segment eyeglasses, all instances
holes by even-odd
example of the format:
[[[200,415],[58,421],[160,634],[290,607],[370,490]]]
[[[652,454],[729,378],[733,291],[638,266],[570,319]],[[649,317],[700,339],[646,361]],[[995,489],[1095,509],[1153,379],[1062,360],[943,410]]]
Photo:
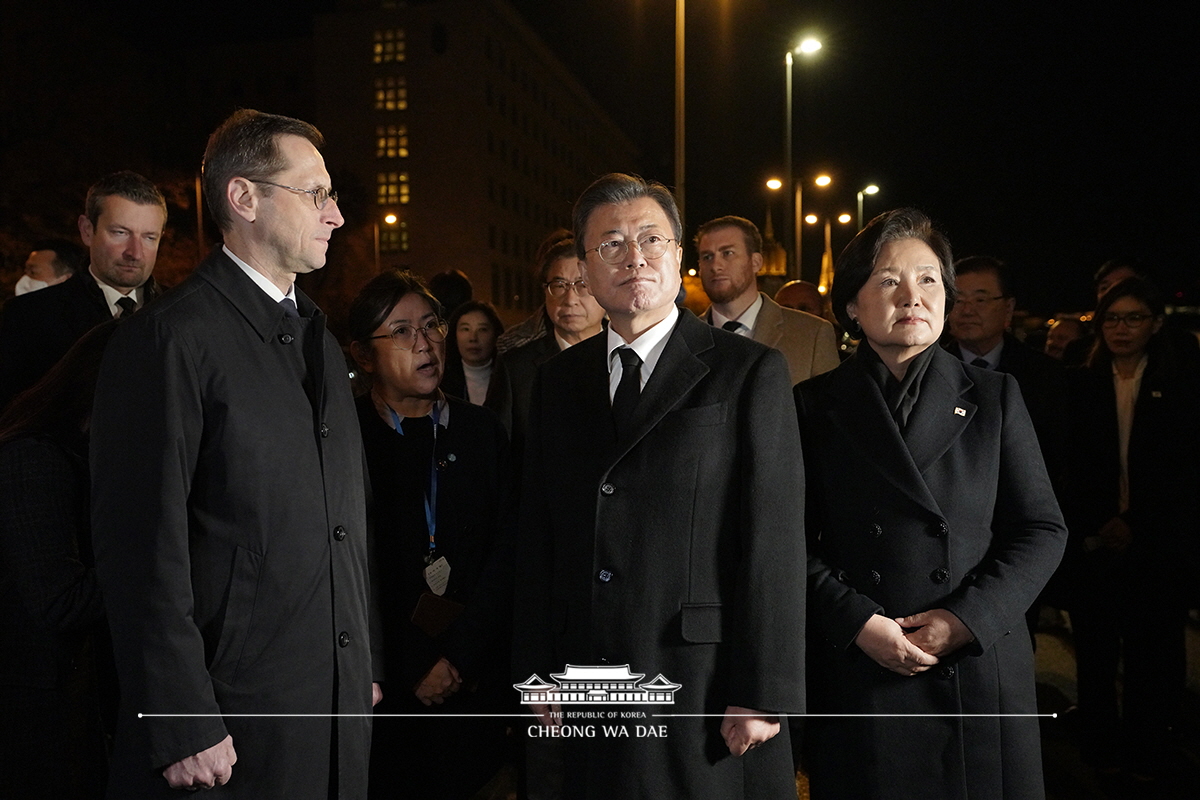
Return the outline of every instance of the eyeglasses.
[[[997,296],[981,296],[959,297],[956,302],[964,307],[975,308],[981,308],[986,304],[995,301],[1009,299],[1005,296],[999,295]]]
[[[644,257],[648,259],[655,259],[663,256],[666,252],[669,244],[678,240],[665,237],[658,234],[650,234],[636,240],[611,240],[603,242],[597,247],[585,252],[595,251],[603,262],[612,265],[619,264],[628,254],[630,245],[635,245]]]
[[[562,298],[566,296],[569,290],[574,289],[577,296],[581,297],[589,295],[589,290],[584,280],[580,280],[572,282],[557,279],[543,284],[546,290],[553,298]]]
[[[255,180],[251,179],[251,183],[269,185],[278,188],[308,194],[312,196],[317,209],[321,211],[329,200],[333,200],[336,204],[338,200],[338,193],[323,187],[316,189],[305,189],[284,185],[263,180]]]
[[[1135,329],[1139,328],[1149,320],[1153,318],[1154,315],[1137,312],[1125,313],[1127,314],[1112,313],[1108,313],[1103,317],[1102,324],[1103,328],[1116,328],[1122,321],[1129,329]]]
[[[375,335],[367,338],[372,339],[391,339],[395,349],[406,351],[411,350],[416,346],[418,339],[418,333],[423,333],[428,343],[440,343],[445,340],[448,330],[448,326],[445,320],[435,319],[420,327],[405,325],[398,326],[388,334]]]

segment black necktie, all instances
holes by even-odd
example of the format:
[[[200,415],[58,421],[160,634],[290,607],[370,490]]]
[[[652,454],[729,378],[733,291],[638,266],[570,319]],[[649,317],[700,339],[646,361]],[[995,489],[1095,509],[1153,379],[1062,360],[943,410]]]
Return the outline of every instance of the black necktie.
[[[116,318],[122,319],[131,316],[137,309],[137,305],[135,300],[128,296],[123,296],[116,301],[116,305],[121,309]]]
[[[622,375],[614,397],[612,407],[614,418],[619,436],[623,436],[627,429],[640,396],[641,386],[640,368],[643,360],[628,346],[616,349],[622,364]]]
[[[989,369],[989,365],[986,359],[978,357],[969,362],[974,366],[984,369]]]
[[[278,302],[285,314],[292,318],[298,319],[300,315],[299,315],[297,307],[295,303],[291,298],[286,297]]]
[[[743,326],[743,324],[735,320],[729,320],[721,327],[725,330],[737,334]]]

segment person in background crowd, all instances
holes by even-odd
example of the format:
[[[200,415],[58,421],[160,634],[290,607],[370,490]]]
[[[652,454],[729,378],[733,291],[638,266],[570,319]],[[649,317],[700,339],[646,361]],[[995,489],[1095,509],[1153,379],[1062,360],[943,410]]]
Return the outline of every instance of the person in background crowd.
[[[118,322],[109,321],[87,332],[40,382],[19,396],[0,418],[0,633],[8,644],[0,652],[0,797],[73,800],[102,797],[107,773],[107,737],[117,691],[101,596],[93,563],[89,521],[88,426],[100,358]]]
[[[547,335],[551,328],[544,303],[526,319],[505,331],[497,340],[497,352],[502,355],[511,350]],[[536,272],[540,276],[547,252],[564,239],[573,237],[570,231],[560,228],[547,235],[540,244],[535,258]]]
[[[1085,758],[1106,773],[1122,769],[1135,778],[1148,779],[1157,775],[1183,700],[1186,666],[1184,630],[1188,593],[1195,583],[1197,542],[1196,521],[1200,516],[1200,466],[1195,455],[1200,451],[1200,384],[1195,373],[1182,364],[1164,330],[1164,301],[1158,290],[1143,278],[1128,278],[1109,288],[1101,297],[1094,319],[1099,334],[1087,366],[1073,373],[1071,438],[1074,454],[1066,505],[1072,538],[1064,571],[1072,591],[1069,608],[1076,649],[1079,709]],[[1123,656],[1123,696],[1118,703],[1118,665]]]
[[[151,277],[167,218],[166,202],[157,187],[141,175],[125,170],[105,177],[88,190],[84,213],[78,220],[80,235],[91,256],[88,270],[80,270],[60,284],[9,300],[0,319],[0,409],[7,405],[16,394],[32,385],[89,329],[110,318],[130,315],[160,294],[162,289]]]
[[[795,387],[807,478],[806,522],[809,550],[809,697],[812,711],[832,716],[806,719],[805,748],[813,798],[910,798],[916,796],[1020,800],[1044,797],[1031,642],[1027,635],[1010,635],[1058,565],[1067,533],[1015,377],[965,364],[938,346],[947,312],[955,301],[955,277],[949,243],[921,211],[903,208],[877,216],[847,246],[837,261],[832,305],[844,328],[863,341],[855,355],[835,370]]]
[[[15,286],[15,295],[18,296],[61,283],[83,268],[83,252],[80,247],[64,239],[47,239],[35,243],[25,263],[24,273]]]
[[[1085,331],[1083,324],[1079,319],[1070,317],[1062,317],[1054,320],[1047,332],[1044,353],[1049,357],[1061,362],[1065,361],[1066,352],[1071,343],[1084,337]]]
[[[499,415],[506,428],[511,426],[511,405],[508,382],[502,364],[497,361],[496,340],[503,333],[504,327],[494,307],[484,301],[470,301],[463,304],[449,317],[450,337],[447,342],[445,366],[442,388],[448,394],[491,409]]]
[[[473,299],[473,287],[468,276],[459,269],[443,271],[432,276],[428,283],[429,292],[439,301],[446,315],[451,315],[463,304]]]
[[[506,433],[495,413],[440,392],[447,329],[437,302],[413,275],[394,271],[377,276],[364,287],[350,308],[351,352],[357,364],[371,378],[371,390],[356,401],[373,496],[371,515],[375,532],[375,560],[387,669],[386,698],[375,711],[418,717],[376,719],[372,746],[370,796],[380,798],[470,798],[497,772],[505,749],[505,718],[466,715],[515,710],[516,698],[507,677],[515,507]]]
[[[776,303],[782,307],[805,312],[825,319],[829,316],[827,312],[827,302],[816,284],[802,280],[795,280],[785,283],[776,293],[774,299]]]

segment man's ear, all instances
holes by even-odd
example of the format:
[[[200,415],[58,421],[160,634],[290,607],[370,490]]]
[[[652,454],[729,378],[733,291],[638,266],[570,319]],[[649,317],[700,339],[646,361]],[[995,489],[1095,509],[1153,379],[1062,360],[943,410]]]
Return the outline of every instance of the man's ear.
[[[763,262],[763,257],[761,252],[756,252],[751,255],[751,262],[756,275],[762,270]]]
[[[235,177],[230,180],[226,189],[226,199],[232,212],[249,222],[255,222],[257,215],[257,207],[261,197],[256,190],[255,185],[252,181],[241,177]]]
[[[94,229],[90,220],[85,214],[81,214],[78,219],[78,228],[81,239],[85,247],[90,247],[94,233]]]

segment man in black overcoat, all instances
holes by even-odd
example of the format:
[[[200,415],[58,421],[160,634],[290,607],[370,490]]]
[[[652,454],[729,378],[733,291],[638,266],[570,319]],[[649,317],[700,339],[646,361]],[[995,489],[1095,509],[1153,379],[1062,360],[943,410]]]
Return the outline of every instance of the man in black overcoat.
[[[84,333],[104,321],[136,311],[162,292],[151,276],[167,217],[166,200],[155,185],[139,174],[124,171],[107,176],[89,188],[84,213],[78,219],[80,235],[89,252],[89,265],[61,283],[11,299],[5,306],[0,321],[0,409],[42,377]]]
[[[674,200],[663,186],[625,175],[608,175],[587,189],[575,207],[575,243],[589,290],[610,316],[610,330],[570,348],[542,365],[532,398],[518,558],[515,673],[550,680],[572,667],[599,667],[679,684],[672,705],[622,706],[646,717],[628,721],[628,738],[596,727],[596,736],[564,739],[565,796],[574,798],[795,797],[795,786],[787,728],[777,715],[803,711],[804,555],[802,520],[803,476],[786,363],[777,350],[711,327],[673,305],[680,284],[681,226]],[[615,707],[562,704],[558,718],[551,704],[531,705],[543,725],[573,726],[580,711]],[[638,736],[636,725],[663,726],[660,737]],[[530,736],[550,735],[531,720]]]
[[[105,355],[92,420],[93,523],[97,567],[111,624],[122,697],[108,797],[176,797],[171,788],[213,788],[223,797],[312,799],[365,797],[372,703],[379,699],[369,619],[368,553],[361,440],[341,350],[316,305],[294,286],[295,275],[323,267],[330,236],[343,222],[319,148],[324,142],[316,128],[298,120],[242,109],[211,135],[204,163],[205,195],[225,239],[184,283],[123,325]]]

